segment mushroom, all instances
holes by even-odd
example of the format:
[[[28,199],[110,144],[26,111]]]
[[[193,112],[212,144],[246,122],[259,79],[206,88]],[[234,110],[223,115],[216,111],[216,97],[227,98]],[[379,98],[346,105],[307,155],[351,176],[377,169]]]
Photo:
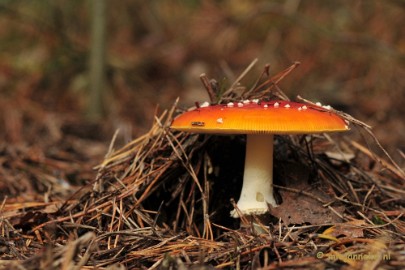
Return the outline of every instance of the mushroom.
[[[243,101],[241,102],[197,107],[176,117],[171,124],[172,129],[186,132],[218,134],[247,134],[245,163],[242,190],[237,205],[238,210],[231,211],[231,216],[238,219],[240,212],[244,215],[256,215],[265,214],[268,210],[268,204],[274,207],[278,206],[273,194],[273,140],[274,134],[304,134],[345,131],[349,129],[348,122],[330,110],[324,107],[287,101],[281,100],[268,102],[255,100],[251,102]]]

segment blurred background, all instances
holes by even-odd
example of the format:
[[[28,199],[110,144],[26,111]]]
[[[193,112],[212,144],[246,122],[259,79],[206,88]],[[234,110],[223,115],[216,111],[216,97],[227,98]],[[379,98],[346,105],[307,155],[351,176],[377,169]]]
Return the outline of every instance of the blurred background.
[[[65,147],[68,152],[70,148],[85,149],[96,165],[101,160],[116,129],[121,129],[117,144],[124,144],[148,130],[155,115],[171,107],[177,97],[181,96],[181,106],[186,107],[208,98],[198,76],[203,72],[226,88],[256,57],[260,60],[241,83],[250,87],[262,71],[265,64],[270,64],[270,73],[275,74],[298,60],[302,64],[281,82],[280,87],[292,100],[297,95],[334,106],[373,126],[373,131],[390,154],[403,165],[403,158],[398,150],[405,152],[405,1],[398,0],[376,1],[302,1],[298,0],[272,1],[241,0],[205,1],[192,0],[166,1],[162,0],[140,1],[122,0],[118,1],[46,0],[37,1],[15,0],[0,0],[0,139],[2,144],[47,147],[62,146],[68,142],[73,144]]]

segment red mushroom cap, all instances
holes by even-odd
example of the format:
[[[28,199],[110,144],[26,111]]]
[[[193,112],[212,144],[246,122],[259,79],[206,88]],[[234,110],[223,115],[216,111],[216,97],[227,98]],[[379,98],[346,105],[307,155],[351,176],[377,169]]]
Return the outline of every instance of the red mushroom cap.
[[[184,113],[175,118],[171,125],[172,129],[183,131],[198,133],[237,134],[292,134],[332,132],[345,131],[349,129],[344,119],[329,110],[322,107],[287,101],[281,101],[259,102],[256,100],[200,107]]]

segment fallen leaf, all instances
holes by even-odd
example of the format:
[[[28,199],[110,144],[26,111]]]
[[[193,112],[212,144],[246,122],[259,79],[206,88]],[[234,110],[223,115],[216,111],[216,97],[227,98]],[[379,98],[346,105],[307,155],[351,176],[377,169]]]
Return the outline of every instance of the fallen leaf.
[[[277,217],[281,218],[284,223],[288,224],[300,224],[309,223],[313,225],[325,224],[330,223],[339,223],[343,220],[328,208],[324,207],[321,202],[313,198],[306,195],[282,190],[280,193],[283,199],[283,203],[275,208],[270,207],[270,214]],[[344,212],[344,207],[343,206],[339,207],[334,207],[334,210],[340,214]],[[307,191],[307,192],[316,197],[320,191],[315,190]]]
[[[280,187],[279,186],[278,191],[282,198],[282,202],[279,206],[275,207],[270,206],[269,210],[270,214],[276,217],[281,218],[284,223],[288,224],[304,224],[308,223],[314,225],[337,223],[343,222],[339,216],[344,212],[344,206],[333,207],[334,211],[324,206],[324,203],[332,201],[333,199],[323,188],[321,185],[312,185],[308,184],[309,174],[308,169],[301,164],[293,163],[290,164],[284,164],[284,169],[288,172],[288,176],[285,179],[286,188]]]
[[[344,237],[357,238],[364,237],[364,233],[363,230],[364,230],[361,226],[366,224],[364,220],[354,220],[352,221],[351,221],[340,224],[335,225],[327,229],[323,232],[324,235],[328,235],[333,237],[346,236]]]

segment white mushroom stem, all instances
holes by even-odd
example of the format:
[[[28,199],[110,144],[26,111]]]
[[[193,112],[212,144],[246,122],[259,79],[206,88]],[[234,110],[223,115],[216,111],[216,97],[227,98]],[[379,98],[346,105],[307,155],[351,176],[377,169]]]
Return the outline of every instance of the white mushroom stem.
[[[245,215],[258,215],[266,213],[268,210],[268,204],[269,204],[276,208],[277,205],[273,195],[273,142],[274,136],[271,134],[248,134],[247,137],[246,150],[245,165],[243,183],[241,194],[237,206],[241,213]],[[231,216],[235,218],[239,217],[238,211],[234,210],[231,212]]]

